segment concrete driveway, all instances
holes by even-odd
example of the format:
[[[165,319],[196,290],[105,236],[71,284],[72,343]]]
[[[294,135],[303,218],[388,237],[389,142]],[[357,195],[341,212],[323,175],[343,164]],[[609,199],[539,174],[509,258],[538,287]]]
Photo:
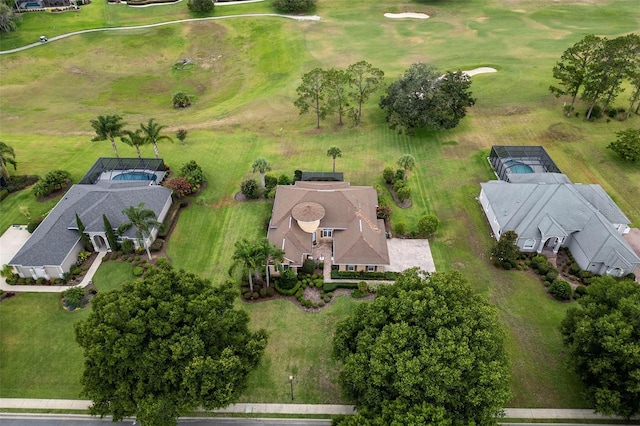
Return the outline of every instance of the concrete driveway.
[[[12,225],[0,238],[0,268],[9,262],[29,238],[31,234],[26,229],[26,225]]]
[[[389,271],[400,272],[413,267],[417,267],[428,272],[434,272],[436,271],[428,240],[424,239],[402,239],[394,238],[387,240],[387,244],[390,260],[390,265],[385,269]]]

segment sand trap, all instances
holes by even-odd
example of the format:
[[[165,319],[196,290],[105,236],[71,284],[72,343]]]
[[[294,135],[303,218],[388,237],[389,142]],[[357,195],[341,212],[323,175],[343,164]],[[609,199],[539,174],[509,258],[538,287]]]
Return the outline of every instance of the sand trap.
[[[423,13],[385,13],[384,16],[388,18],[395,19],[413,18],[414,19],[426,19],[430,16]]]
[[[497,70],[493,68],[487,67],[480,67],[475,69],[462,71],[462,72],[470,77],[471,77],[478,74],[489,73],[493,73],[497,72]]]

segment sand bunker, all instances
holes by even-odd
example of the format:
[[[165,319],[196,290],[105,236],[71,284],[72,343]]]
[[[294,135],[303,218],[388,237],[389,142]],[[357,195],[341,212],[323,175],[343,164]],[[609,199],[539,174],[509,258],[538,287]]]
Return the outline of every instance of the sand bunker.
[[[480,67],[475,69],[462,71],[462,72],[470,77],[471,77],[478,74],[489,73],[493,73],[497,72],[497,70],[493,68],[487,67]]]
[[[385,13],[384,16],[388,18],[397,19],[411,18],[416,19],[426,19],[430,16],[423,13]]]

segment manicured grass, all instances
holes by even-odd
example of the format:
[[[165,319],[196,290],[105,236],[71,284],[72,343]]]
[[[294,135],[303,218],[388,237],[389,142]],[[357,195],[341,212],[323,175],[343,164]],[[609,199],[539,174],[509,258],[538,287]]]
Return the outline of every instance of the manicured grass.
[[[552,67],[564,50],[590,32],[613,37],[636,29],[636,0],[588,4],[486,0],[406,3],[324,0],[318,6],[319,22],[298,22],[273,18],[240,19],[182,24],[128,32],[96,33],[63,40],[24,53],[0,56],[0,139],[15,148],[20,173],[43,174],[52,169],[68,169],[76,182],[99,156],[112,156],[109,142],[93,142],[89,120],[103,114],[121,113],[131,128],[153,116],[172,131],[182,126],[188,129],[187,145],[163,143],[159,153],[173,169],[194,158],[204,169],[209,183],[182,214],[166,250],[175,266],[209,277],[215,284],[227,279],[235,240],[263,236],[271,205],[267,202],[237,203],[233,198],[242,180],[251,176],[250,163],[260,155],[272,162],[274,174],[292,175],[294,170],[330,170],[332,160],[324,154],[334,144],[344,152],[336,165],[354,185],[382,184],[381,171],[406,152],[416,156],[418,166],[408,178],[414,201],[410,209],[393,208],[393,221],[405,220],[411,229],[423,213],[436,213],[442,225],[431,245],[438,270],[459,269],[472,281],[474,288],[498,306],[507,335],[507,349],[512,362],[512,407],[585,407],[575,375],[567,371],[558,326],[569,304],[552,301],[536,279],[524,272],[496,270],[487,259],[493,241],[478,202],[479,182],[494,178],[486,159],[492,144],[543,145],[561,169],[575,182],[601,183],[637,227],[640,223],[640,169],[622,162],[605,148],[618,130],[637,125],[638,120],[588,123],[561,115],[562,102],[549,94]],[[472,90],[478,101],[460,125],[449,132],[421,132],[415,137],[400,136],[386,128],[376,94],[365,107],[365,124],[357,129],[336,126],[334,117],[329,117],[316,132],[312,115],[300,116],[292,104],[300,75],[314,67],[342,67],[363,59],[384,70],[389,83],[412,62],[425,61],[444,69],[468,69],[493,65],[499,73],[474,76]],[[329,357],[333,325],[357,303],[344,297],[318,314],[308,314],[283,300],[237,305],[251,314],[252,327],[266,327],[271,340],[259,369],[251,375],[243,401],[288,402],[288,376],[294,374],[296,402],[341,402],[336,384],[338,366]],[[23,295],[0,305],[3,328],[0,373],[2,396],[62,397],[69,389],[65,370],[53,367],[38,372],[51,385],[28,388],[29,384],[12,377],[7,391],[3,380],[24,367],[15,360],[57,343],[48,339],[64,331],[68,344],[65,350],[74,352],[71,325],[52,296]],[[139,9],[112,7],[94,2],[81,16],[29,16],[18,33],[0,36],[1,49],[28,41],[54,22],[58,30],[164,21],[186,16],[184,5]],[[27,192],[12,195],[0,204],[0,231],[24,220],[18,208],[25,204],[33,215],[45,213],[55,202],[39,203]],[[101,267],[94,282],[111,289],[132,278],[129,265],[110,262]],[[19,325],[30,303],[39,305],[41,335],[32,335]],[[179,112],[170,108],[171,96],[180,89],[195,96],[195,105]],[[423,11],[432,17],[425,21],[388,20],[384,12]],[[216,8],[215,14],[269,11],[268,3]],[[194,64],[179,72],[171,67],[178,58],[193,58]],[[80,375],[81,355],[64,357]],[[134,150],[119,144],[121,156],[134,156]],[[153,156],[152,147],[143,147],[143,155]],[[616,103],[626,107],[625,93]]]

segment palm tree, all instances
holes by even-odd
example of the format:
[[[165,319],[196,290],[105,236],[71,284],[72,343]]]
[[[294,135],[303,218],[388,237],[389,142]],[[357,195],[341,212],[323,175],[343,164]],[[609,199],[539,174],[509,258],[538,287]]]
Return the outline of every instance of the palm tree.
[[[333,161],[333,173],[335,173],[335,161],[337,157],[341,157],[342,155],[340,148],[336,146],[333,146],[329,148],[326,155],[332,157]]]
[[[122,134],[122,130],[125,124],[122,120],[122,117],[118,115],[108,115],[104,116],[98,116],[96,120],[91,120],[90,122],[97,135],[91,141],[103,141],[109,139],[112,145],[112,147],[117,158],[119,157],[114,138]]]
[[[257,250],[260,254],[260,259],[262,260],[265,267],[266,287],[268,288],[270,284],[269,264],[273,264],[277,268],[284,259],[284,250],[279,249],[269,242],[268,238],[264,237],[257,242],[256,246]]]
[[[128,221],[121,224],[118,228],[118,232],[120,235],[132,228],[136,228],[136,238],[138,242],[138,245],[144,247],[150,260],[152,259],[149,248],[146,242],[154,229],[160,230],[165,226],[160,222],[158,222],[155,212],[149,209],[144,209],[144,203],[142,202],[135,206],[131,206],[124,209],[122,213],[127,216]]]
[[[159,151],[157,146],[157,142],[163,140],[174,141],[168,136],[159,134],[167,126],[163,125],[159,125],[154,118],[150,118],[147,125],[141,124],[141,129],[143,133],[144,133],[148,143],[149,142],[153,144],[156,158],[159,158]]]
[[[256,249],[256,245],[245,238],[235,243],[235,250],[232,258],[235,264],[231,267],[242,266],[248,270],[248,277],[250,290],[253,294],[253,281],[252,274],[257,268],[260,263],[259,260],[259,256]]]
[[[404,171],[404,180],[408,179],[407,178],[407,172],[415,167],[416,163],[415,158],[410,154],[404,154],[404,155],[400,157],[397,163],[399,166],[403,167]]]
[[[14,149],[3,142],[0,142],[0,174],[6,179],[8,178],[7,165],[10,164],[14,167],[14,171],[17,167],[17,164],[15,160],[15,154]]]
[[[146,137],[143,133],[142,129],[136,129],[135,132],[128,130],[123,130],[120,138],[122,142],[132,147],[135,147],[139,158],[141,158],[140,146],[145,145],[148,141]]]
[[[271,167],[268,161],[264,157],[259,157],[253,161],[252,166],[252,171],[255,173],[257,170],[260,174],[261,184],[264,189],[265,185],[265,173],[271,170]]]

